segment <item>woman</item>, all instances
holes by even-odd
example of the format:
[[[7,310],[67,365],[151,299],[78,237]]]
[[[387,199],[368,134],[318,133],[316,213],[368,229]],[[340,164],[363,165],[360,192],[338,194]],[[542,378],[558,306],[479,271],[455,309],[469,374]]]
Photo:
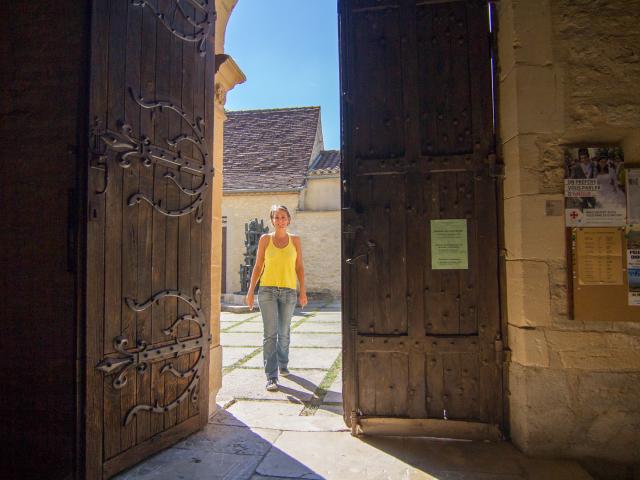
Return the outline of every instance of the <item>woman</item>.
[[[263,320],[264,329],[263,346],[263,356],[265,372],[267,379],[266,390],[277,391],[278,370],[283,377],[289,375],[288,364],[291,319],[296,303],[296,277],[300,288],[298,296],[299,303],[303,308],[307,303],[301,245],[300,237],[288,233],[287,228],[292,218],[287,208],[281,205],[274,205],[269,215],[276,232],[263,235],[259,241],[256,260],[246,298],[247,305],[252,309],[254,304],[254,291],[259,279],[260,285],[258,301]]]

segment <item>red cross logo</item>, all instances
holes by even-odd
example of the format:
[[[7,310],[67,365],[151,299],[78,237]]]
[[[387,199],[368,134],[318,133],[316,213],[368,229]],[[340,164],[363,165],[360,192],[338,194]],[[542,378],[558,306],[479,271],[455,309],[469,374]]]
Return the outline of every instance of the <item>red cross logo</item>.
[[[576,211],[572,211],[570,214],[570,217],[574,220],[579,216],[577,212]]]

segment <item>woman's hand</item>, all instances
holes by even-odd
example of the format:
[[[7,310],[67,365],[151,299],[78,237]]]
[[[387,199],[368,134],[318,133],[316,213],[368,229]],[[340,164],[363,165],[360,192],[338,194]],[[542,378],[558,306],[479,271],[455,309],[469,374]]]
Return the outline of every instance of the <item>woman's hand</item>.
[[[299,294],[299,303],[303,309],[307,304],[308,302],[306,291],[300,291]]]
[[[246,296],[245,299],[247,305],[251,311],[253,310],[254,306],[254,293],[253,291],[249,291]]]

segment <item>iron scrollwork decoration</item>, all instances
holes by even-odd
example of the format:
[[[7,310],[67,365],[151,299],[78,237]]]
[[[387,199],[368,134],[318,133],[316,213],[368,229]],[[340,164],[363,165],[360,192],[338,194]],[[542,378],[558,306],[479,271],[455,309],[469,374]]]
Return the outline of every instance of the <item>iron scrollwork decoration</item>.
[[[201,178],[200,184],[194,188],[181,184],[173,171],[167,171],[163,177],[174,183],[181,192],[193,198],[190,204],[181,208],[169,209],[164,207],[161,200],[156,201],[141,193],[133,194],[128,200],[128,205],[132,206],[144,201],[162,214],[172,217],[179,217],[197,211],[196,220],[199,224],[203,219],[203,194],[209,186],[209,175],[214,173],[210,165],[204,134],[204,121],[200,118],[192,119],[182,109],[170,102],[162,101],[147,101],[141,96],[136,96],[130,88],[129,93],[141,108],[162,112],[169,110],[179,115],[189,126],[191,134],[182,133],[165,141],[169,147],[173,147],[176,151],[152,144],[147,135],[140,138],[133,137],[133,129],[129,124],[123,123],[119,126],[119,131],[93,129],[94,136],[98,136],[108,149],[118,154],[118,164],[125,169],[131,167],[133,158],[139,158],[143,166],[149,168],[157,163]],[[104,193],[108,185],[108,164],[105,153],[94,146],[94,155],[98,155],[104,160],[99,164],[105,169],[105,189],[100,194]],[[200,158],[197,160],[186,155],[180,149],[184,143],[190,143]]]
[[[191,379],[183,392],[172,402],[162,405],[157,400],[154,405],[144,404],[137,405],[130,409],[124,420],[124,426],[128,425],[139,411],[148,411],[154,413],[164,413],[177,407],[189,397],[192,403],[196,404],[198,396],[198,388],[206,354],[206,348],[212,338],[204,339],[207,325],[205,316],[200,304],[200,290],[196,287],[192,298],[176,290],[169,290],[163,291],[153,296],[144,302],[138,303],[131,299],[127,298],[126,303],[129,308],[136,312],[141,312],[165,298],[174,297],[187,304],[191,309],[193,313],[183,315],[177,318],[172,325],[161,332],[168,336],[175,335],[180,324],[187,322],[191,322],[197,325],[199,330],[199,336],[181,339],[176,336],[174,342],[157,347],[139,339],[135,348],[127,350],[128,340],[122,336],[117,336],[114,340],[114,346],[117,352],[117,356],[109,355],[95,367],[107,374],[117,374],[114,378],[112,384],[115,389],[122,389],[127,383],[128,370],[133,369],[140,374],[146,372],[152,362],[175,359],[179,356],[198,351],[198,360],[187,371],[180,371],[171,361],[161,369],[160,374],[168,373],[182,379]]]
[[[216,17],[216,13],[212,11],[211,4],[212,0],[174,0],[173,5],[169,12],[162,12],[155,1],[144,0],[132,0],[132,5],[143,8],[148,7],[161,24],[175,36],[186,42],[197,43],[198,52],[203,57],[206,53],[206,43],[211,34]],[[193,27],[193,33],[189,33],[185,31],[179,31],[176,25],[176,14],[180,14],[184,21]],[[186,12],[184,4],[188,4],[192,7],[194,12],[193,16]]]

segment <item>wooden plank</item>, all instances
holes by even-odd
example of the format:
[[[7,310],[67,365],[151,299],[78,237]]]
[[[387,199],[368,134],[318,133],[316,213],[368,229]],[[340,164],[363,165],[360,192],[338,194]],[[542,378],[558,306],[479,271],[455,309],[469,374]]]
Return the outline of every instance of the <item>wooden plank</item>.
[[[407,252],[411,252],[411,257],[407,263],[407,284],[409,297],[407,314],[408,322],[408,332],[412,342],[423,341],[425,334],[425,299],[426,295],[423,271],[427,269],[427,238],[423,189],[426,182],[424,175],[410,175],[407,182],[407,201],[412,210],[409,214],[405,232],[407,243]],[[424,353],[411,350],[409,355],[408,374],[408,397],[407,414],[413,418],[425,418],[427,414],[426,409],[425,358]]]
[[[383,415],[388,416],[393,415],[393,397],[395,393],[393,385],[395,372],[391,371],[392,365],[392,353],[375,352],[369,355],[375,358],[375,366],[376,370],[368,372],[367,375],[372,376],[375,380],[374,384],[375,386],[375,415]]]
[[[390,209],[386,219],[387,241],[388,254],[385,259],[385,271],[388,276],[385,280],[389,297],[389,309],[386,316],[385,333],[398,334],[406,334],[408,330],[407,325],[407,259],[407,212],[408,208],[406,198],[407,185],[405,176],[395,176],[391,182],[380,182],[385,184],[387,191],[391,193],[390,198]]]
[[[391,414],[395,416],[406,416],[408,411],[409,383],[409,357],[406,353],[394,352],[391,353],[390,370],[392,377],[392,381],[390,386],[391,402]]]
[[[436,71],[436,62],[433,51],[433,42],[437,40],[434,33],[433,7],[418,7],[416,11],[417,35],[418,73],[419,91],[417,96],[419,100],[420,112],[421,151],[423,155],[429,155],[435,152],[434,145],[437,139],[437,125],[436,98],[438,91],[434,84],[434,78],[432,72]]]
[[[209,271],[210,264],[206,263],[202,255],[202,224],[196,221],[197,216],[195,213],[189,216],[190,228],[190,257],[191,261],[190,270],[190,295],[194,295],[194,289],[198,288],[202,292],[203,285],[202,280],[203,273]],[[206,95],[211,93],[205,90],[207,56],[203,57],[196,53],[194,48],[191,54],[193,65],[192,85],[191,90],[193,98],[192,114],[194,119],[202,119],[206,121],[206,115],[205,108],[208,101]],[[208,146],[206,150],[209,154],[208,162],[213,162],[213,155],[211,147],[212,138],[205,135],[213,133],[211,129],[204,132]],[[200,409],[198,404],[188,401],[189,417],[199,414]],[[199,353],[194,352],[190,354],[189,365],[195,365],[199,358]],[[196,325],[191,325],[189,335],[197,335],[199,331]],[[199,185],[200,179],[194,176],[192,180],[194,186]],[[213,185],[212,178],[209,185]]]
[[[375,252],[369,250],[367,243],[369,232],[363,229],[357,231],[354,236],[353,248],[349,255],[354,259],[351,267],[355,278],[354,284],[355,302],[357,317],[358,333],[376,333],[376,314],[374,310],[375,303],[370,300],[370,295],[374,298],[378,298],[375,291],[376,283],[374,278],[376,257]],[[372,185],[373,179],[369,177],[360,177],[355,180],[355,190],[357,197],[353,199],[360,205],[370,205],[372,196]],[[372,209],[360,213],[358,220],[362,220],[362,225],[373,225],[371,217]]]
[[[378,367],[376,353],[358,354],[358,375],[359,397],[359,401],[358,405],[360,410],[365,414],[369,414],[376,411],[376,384],[377,368]]]
[[[166,277],[167,268],[166,257],[168,251],[167,244],[167,231],[168,217],[154,209],[153,214],[153,244],[152,289],[154,295],[168,288]],[[162,101],[168,101],[170,97],[170,63],[171,33],[161,26],[156,26],[155,71],[155,100]],[[168,340],[162,330],[171,324],[164,310],[169,308],[165,299],[152,305],[152,342],[156,343]],[[154,111],[153,115],[154,125],[154,135],[153,144],[158,145],[166,145],[166,141],[169,137],[169,117],[173,112],[166,111],[162,113]],[[165,376],[158,373],[166,362],[162,361],[153,365],[151,374],[152,396],[153,405],[157,402],[161,405],[165,405]],[[164,176],[168,169],[160,164],[154,164],[154,201],[166,207],[167,201],[167,181]],[[151,415],[151,436],[155,435],[164,429],[164,414]],[[171,3],[169,0],[160,0],[157,7],[162,11],[169,11]]]
[[[391,418],[365,418],[360,418],[360,424],[365,435],[398,436],[426,436],[439,438],[462,439],[481,441],[485,440],[498,442],[501,438],[500,430],[497,425],[482,423],[447,420]]]
[[[122,217],[124,208],[122,194],[123,170],[119,164],[119,158],[112,151],[109,158],[110,163],[109,168],[110,184],[106,194],[105,270],[105,330],[104,347],[105,353],[114,352],[114,339],[122,333],[121,317],[123,301],[122,292]],[[114,1],[111,3],[109,44],[108,83],[109,81],[107,106],[108,112],[107,128],[116,132],[124,122],[125,85],[125,66],[127,3],[122,1]],[[113,387],[111,377],[105,377],[104,430],[104,449],[105,459],[112,458],[121,451],[121,427],[122,423],[121,400],[121,391]]]
[[[476,334],[478,330],[477,311],[478,294],[480,287],[478,279],[478,274],[480,267],[479,250],[480,246],[474,201],[476,201],[474,184],[475,182],[473,173],[457,173],[458,190],[459,218],[467,218],[468,240],[468,270],[460,271],[459,284],[460,299],[459,304],[459,333],[464,334]]]
[[[469,43],[469,75],[473,80],[473,87],[471,91],[472,119],[471,123],[476,165],[481,165],[489,151],[495,151],[494,138],[492,94],[491,89],[490,46],[489,42],[488,3],[482,2],[467,2],[468,37],[475,40]]]
[[[154,230],[153,219],[153,211],[147,204],[140,204],[138,208],[138,230],[139,234],[138,251],[138,285],[136,299],[140,301],[145,301],[153,296],[153,286],[152,271],[154,246],[153,241]],[[135,93],[143,97],[155,98],[155,70],[156,54],[155,50],[156,34],[156,21],[150,9],[144,8],[142,12],[140,83],[139,90]],[[153,342],[152,331],[152,313],[156,306],[138,313],[136,326],[137,338],[145,341],[149,344]],[[137,401],[142,404],[152,404],[151,387],[151,368],[147,368],[143,375],[137,375]],[[149,198],[154,198],[154,186],[153,167],[139,167],[139,192]],[[137,431],[137,443],[142,443],[151,436],[151,413],[142,410],[136,415]],[[147,110],[140,110],[140,134],[153,140],[154,136],[154,126],[151,112]]]
[[[87,250],[87,282],[86,365],[86,386],[84,456],[85,468],[84,473],[87,478],[98,478],[102,476],[103,442],[103,405],[104,397],[102,372],[96,370],[95,366],[102,360],[104,353],[104,240],[105,218],[105,196],[97,193],[105,188],[105,179],[104,172],[90,167],[88,187]],[[90,118],[101,123],[103,128],[106,124],[107,73],[108,69],[109,7],[108,2],[95,2],[92,4],[91,29]],[[95,149],[102,145],[90,145]],[[89,151],[89,159],[93,156]]]
[[[447,405],[444,396],[444,364],[442,360],[442,355],[435,353],[426,355],[426,374],[425,378],[426,388],[426,402],[428,417],[433,418],[443,418]]]
[[[391,234],[389,230],[392,205],[388,191],[379,177],[373,177],[370,193],[370,202],[363,207],[371,211],[367,232],[373,238],[375,245],[370,251],[370,257],[375,260],[368,266],[373,274],[373,283],[367,287],[368,297],[367,302],[372,304],[372,313],[375,320],[374,334],[389,334],[390,320],[392,313],[392,295],[389,275],[391,258],[395,252],[390,252],[389,238]],[[390,180],[394,177],[389,177],[384,180]]]
[[[169,217],[166,222],[166,254],[165,287],[170,290],[178,290],[178,274],[180,257],[179,232],[180,221],[179,217]],[[182,89],[182,42],[178,37],[171,35],[169,43],[170,47],[167,53],[169,57],[169,67],[168,71],[169,81],[169,99],[171,103],[181,105]],[[164,377],[164,405],[171,404],[177,397],[177,379],[174,375],[167,373]],[[168,298],[164,300],[165,310],[164,328],[170,327],[178,317],[178,298]],[[171,210],[177,210],[180,205],[180,191],[173,182],[166,182],[166,209]],[[182,119],[173,112],[167,112],[168,122],[168,138],[173,139],[182,133]],[[165,413],[165,429],[173,427],[177,420],[177,410],[173,409]],[[182,174],[170,167],[169,172],[175,175],[175,180],[182,181]],[[181,15],[176,15],[174,20],[176,24],[176,28],[182,30],[182,26],[178,20]],[[167,364],[178,367],[176,360],[168,360]]]
[[[354,137],[355,154],[359,157],[377,156],[393,158],[404,154],[404,121],[402,113],[402,61],[403,55],[397,9],[360,13],[354,16],[355,47],[352,61],[356,62],[356,72],[353,79],[354,115],[354,128],[357,133]]]
[[[197,418],[192,418],[169,430],[162,432],[120,455],[104,464],[104,478],[110,478],[116,474],[136,463],[141,459],[145,458],[156,452],[168,447],[198,430],[201,426]]]
[[[193,286],[190,274],[193,259],[191,255],[191,215],[179,218],[178,286],[180,291],[192,295]],[[181,104],[184,111],[191,115],[193,114],[194,100],[193,92],[195,49],[194,45],[182,42],[182,65]],[[181,403],[176,410],[177,417],[176,422],[181,423],[189,417],[189,401]],[[191,331],[198,332],[193,323],[189,322],[180,326],[177,333],[178,338],[188,337]],[[191,367],[191,354],[180,356],[177,362],[179,371],[188,371]],[[194,176],[180,173],[180,182],[187,186],[193,187],[195,182]],[[181,394],[187,387],[190,379],[184,378],[177,381],[177,395]],[[178,315],[192,314],[188,305],[183,302],[178,302]],[[193,158],[194,150],[191,144],[188,142],[181,145],[181,151]],[[180,207],[186,207],[194,198],[185,194],[180,194]],[[182,132],[192,134],[188,122],[183,119],[179,127]],[[191,18],[195,18],[195,9],[188,3],[182,6]],[[187,22],[183,20],[181,28],[193,34],[195,29],[192,25],[189,29]]]
[[[467,412],[465,408],[465,401],[464,392],[460,383],[461,379],[462,364],[461,354],[455,353],[440,356],[443,363],[443,386],[444,384],[443,398],[446,406],[447,418],[455,420],[469,420]]]
[[[139,192],[139,179],[140,161],[134,160],[128,168],[123,171],[122,206],[122,298],[137,299],[138,278],[138,244],[139,240],[138,219],[139,206],[128,206],[128,199]],[[128,3],[127,20],[125,74],[125,84],[121,87],[125,89],[132,88],[134,92],[139,90],[140,80],[141,47],[140,43],[142,15],[141,9]],[[137,336],[136,313],[123,302],[121,306],[122,326],[122,335],[128,339],[130,347],[136,346]],[[137,404],[137,373],[132,371],[125,386],[121,389],[121,413],[122,417]],[[124,105],[124,120],[131,127],[133,138],[140,138],[140,108],[131,96],[126,94]],[[126,450],[137,443],[137,422],[132,422],[128,425],[121,427],[121,449]]]

